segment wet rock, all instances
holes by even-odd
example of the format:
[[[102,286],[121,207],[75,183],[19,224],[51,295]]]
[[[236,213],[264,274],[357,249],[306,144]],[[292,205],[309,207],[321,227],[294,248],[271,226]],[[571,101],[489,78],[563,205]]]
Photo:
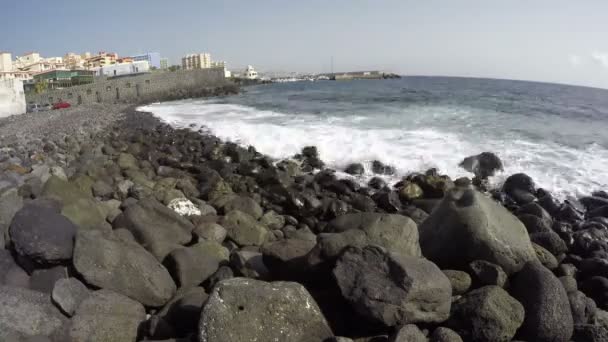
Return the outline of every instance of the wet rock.
[[[477,260],[485,260],[499,265],[508,275],[517,272],[528,261],[537,259],[535,253],[525,228],[520,221],[503,207],[484,195],[472,189],[456,189],[449,193],[420,227],[420,244],[423,255],[443,268],[466,269],[468,263]]]
[[[105,342],[109,341],[118,342],[133,342],[137,340],[139,325],[145,320],[145,311],[143,306],[139,303],[118,293],[106,290],[100,290],[94,292],[80,304],[72,321],[69,336],[73,342]]]
[[[446,276],[449,280],[452,286],[452,295],[461,295],[469,291],[471,287],[472,281],[471,276],[467,273],[463,271],[453,270],[441,270]]]
[[[529,214],[521,214],[517,216],[522,223],[523,223],[527,230],[529,234],[543,233],[547,233],[552,232],[552,223],[550,220],[546,220],[537,216]]]
[[[354,247],[348,247],[337,261],[333,274],[344,298],[362,315],[387,326],[396,326],[400,324],[428,322],[433,323],[442,322],[448,318],[450,308],[452,291],[449,279],[432,263],[424,259],[387,252],[379,247],[369,246],[362,249]]]
[[[389,165],[386,165],[379,161],[375,160],[372,163],[372,172],[376,174],[387,175],[391,175],[395,173],[395,168]]]
[[[457,331],[462,338],[467,341],[483,342],[488,341],[510,341],[515,336],[516,332],[523,322],[525,313],[524,308],[518,301],[501,288],[496,286],[486,286],[469,292],[453,303],[448,326]]]
[[[238,210],[232,210],[224,216],[221,222],[222,226],[226,228],[228,232],[228,237],[241,246],[261,246],[267,239],[270,231],[264,226],[258,222],[251,216]]]
[[[203,308],[199,325],[199,342],[208,341],[227,342],[253,340],[264,341],[293,341],[310,342],[323,341],[333,335],[319,308],[313,299],[302,285],[290,282],[275,282],[271,283],[243,278],[235,278],[222,281],[217,284]]]
[[[85,300],[90,294],[89,289],[76,278],[62,278],[55,283],[52,292],[52,300],[65,314],[71,317],[83,300]]]
[[[113,223],[114,228],[126,228],[132,232],[136,240],[159,260],[163,260],[165,256],[173,250],[191,241],[192,237],[191,233],[194,227],[191,222],[181,216],[153,199],[148,198],[141,200],[125,209],[123,213],[117,217]]]
[[[358,163],[352,163],[354,164],[350,164],[345,168],[344,172],[351,175],[362,175],[365,171],[364,167],[362,164]]]
[[[503,171],[503,164],[498,156],[491,152],[483,152],[477,155],[467,157],[458,165],[461,167],[470,172],[474,173],[476,177],[483,179],[487,178],[494,175],[498,171]]]
[[[418,185],[422,189],[424,194],[426,198],[443,198],[448,191],[454,187],[454,184],[449,177],[440,175],[433,173],[428,174],[418,174],[408,177],[410,181]]]
[[[76,237],[73,262],[76,269],[88,283],[104,289],[112,290],[137,300],[145,305],[158,307],[166,303],[173,295],[176,287],[167,270],[147,251],[137,244],[119,240],[111,236],[105,236],[95,231],[80,231]]]
[[[11,240],[17,253],[22,256],[27,257],[41,264],[51,264],[60,262],[71,258],[73,251],[73,240],[78,228],[69,220],[60,214],[55,210],[47,207],[36,205],[28,204],[15,214],[10,227],[10,232]]]
[[[15,215],[23,206],[23,199],[19,194],[18,189],[14,188],[10,188],[5,190],[0,193],[0,248],[4,248],[5,242],[9,240],[8,230],[11,223]]]
[[[603,326],[594,325],[590,324],[578,324],[574,326],[573,341],[590,342],[595,342],[608,341],[608,329]]]
[[[567,295],[560,281],[547,269],[538,262],[528,262],[511,280],[510,293],[524,306],[526,314],[524,322],[518,332],[518,336],[524,340],[539,341],[569,341],[573,330],[573,320]]]
[[[495,285],[500,287],[504,287],[507,280],[507,276],[500,266],[483,260],[476,260],[469,264],[471,270],[477,283],[478,283],[482,286],[489,285]]]
[[[562,254],[567,252],[567,247],[565,242],[560,237],[557,233],[551,231],[540,233],[530,234],[530,238],[532,242],[537,244],[541,246],[551,253],[554,256],[558,256]]]
[[[45,336],[49,336],[61,327],[65,320],[59,311],[52,304],[49,296],[39,292],[26,289],[7,286],[0,286],[0,326],[8,328],[27,336],[32,336],[36,335]]]
[[[522,173],[518,173],[508,177],[503,185],[503,191],[516,200],[520,199],[525,198],[525,196],[534,194],[536,192],[535,188],[535,184],[531,177],[527,175]],[[532,201],[517,201],[521,204],[526,204]]]
[[[383,190],[378,192],[372,196],[378,207],[384,210],[389,213],[396,213],[401,210],[401,202],[399,198],[399,194],[397,192],[388,190]]]
[[[382,178],[378,177],[374,177],[368,182],[368,186],[373,189],[377,189],[378,190],[387,187],[387,184]]]

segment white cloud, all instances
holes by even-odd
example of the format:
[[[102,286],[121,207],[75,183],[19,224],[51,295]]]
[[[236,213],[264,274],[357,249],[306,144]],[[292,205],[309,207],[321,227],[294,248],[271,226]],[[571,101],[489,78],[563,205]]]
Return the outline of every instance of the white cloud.
[[[582,62],[582,57],[578,55],[571,55],[569,56],[569,60],[570,64],[574,67],[577,67],[581,65],[583,61]]]
[[[598,64],[603,67],[608,68],[608,52],[600,52],[596,51],[591,54],[591,59]]]

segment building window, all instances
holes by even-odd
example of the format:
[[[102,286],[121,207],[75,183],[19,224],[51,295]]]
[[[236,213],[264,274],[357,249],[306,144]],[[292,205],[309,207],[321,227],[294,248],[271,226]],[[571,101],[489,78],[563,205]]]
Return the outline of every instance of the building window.
[[[145,80],[145,84],[150,84],[150,80]]]
[[[126,88],[131,88],[131,83],[129,82],[126,83]]]
[[[91,95],[92,94],[92,90],[91,89],[87,89],[87,95]]]

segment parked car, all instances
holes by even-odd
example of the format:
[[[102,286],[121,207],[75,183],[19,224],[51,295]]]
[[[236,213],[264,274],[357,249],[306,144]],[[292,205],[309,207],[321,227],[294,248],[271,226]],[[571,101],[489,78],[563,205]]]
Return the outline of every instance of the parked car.
[[[55,103],[52,108],[54,110],[67,108],[71,107],[71,104],[67,102],[57,102],[59,103]]]
[[[40,111],[42,107],[40,104],[31,102],[27,106],[26,111],[29,113],[33,113],[38,112]]]
[[[43,105],[42,105],[39,110],[42,111],[48,111],[52,110],[52,105],[48,103],[47,103]]]

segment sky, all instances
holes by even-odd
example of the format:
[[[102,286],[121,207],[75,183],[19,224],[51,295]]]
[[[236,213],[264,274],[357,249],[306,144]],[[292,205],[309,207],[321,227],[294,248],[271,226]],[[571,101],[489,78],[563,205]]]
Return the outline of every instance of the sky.
[[[608,88],[608,0],[511,0],[507,1],[469,0],[370,0],[366,1],[350,0],[212,0],[105,0],[101,1],[81,0],[21,0],[6,2],[0,15],[0,50],[19,55],[35,50],[45,57],[62,56],[67,52],[106,51],[128,56],[143,52],[159,52],[173,64],[179,64],[182,55],[189,53],[210,52],[213,60],[226,60],[230,69],[239,69],[249,64],[263,71],[330,72],[332,55],[334,71],[381,70],[407,75],[437,75],[518,79],[572,84]]]

